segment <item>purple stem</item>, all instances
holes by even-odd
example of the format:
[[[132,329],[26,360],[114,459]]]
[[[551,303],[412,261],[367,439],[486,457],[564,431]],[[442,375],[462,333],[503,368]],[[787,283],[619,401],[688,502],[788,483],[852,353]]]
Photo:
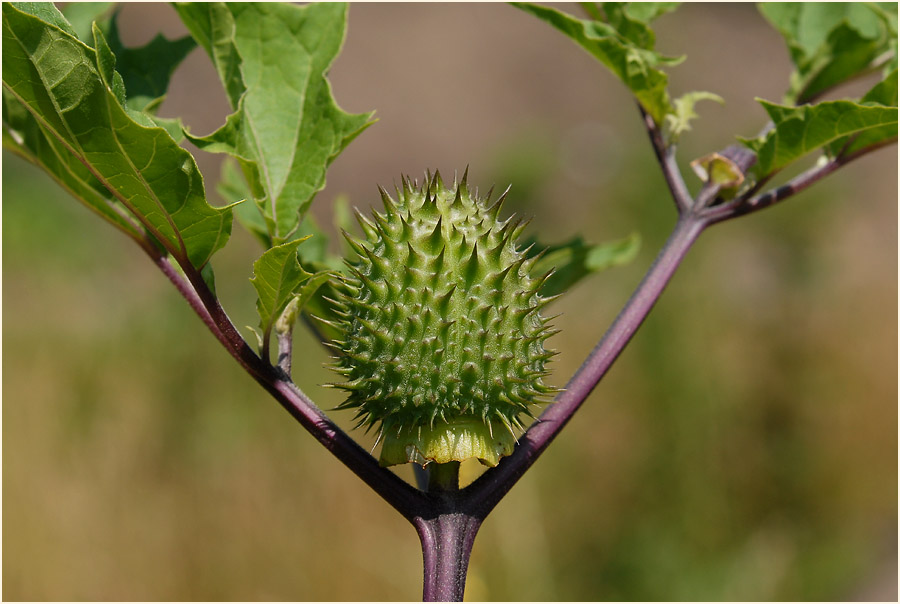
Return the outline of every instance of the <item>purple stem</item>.
[[[483,519],[522,475],[536,460],[584,402],[630,340],[653,307],[685,255],[706,225],[705,221],[690,211],[680,217],[673,232],[644,278],[606,333],[568,383],[565,389],[519,440],[513,454],[501,460],[499,465],[489,470],[461,493],[471,499],[473,507]]]
[[[278,332],[277,336],[278,342],[278,352],[277,365],[286,375],[290,376],[292,371],[292,349],[293,345],[292,338],[292,327],[285,332]]]
[[[679,210],[679,219],[669,239],[622,311],[555,401],[523,435],[513,453],[465,489],[422,493],[383,467],[335,424],[291,382],[289,374],[256,355],[241,337],[195,267],[182,265],[187,282],[164,257],[148,249],[151,257],[222,344],[255,379],[322,444],[414,525],[422,543],[424,570],[423,598],[427,601],[462,601],[464,593],[467,569],[474,538],[487,515],[537,459],[590,395],[650,312],[693,243],[708,225],[766,207],[797,193],[848,162],[874,149],[863,150],[807,172],[785,185],[765,194],[716,205],[718,188],[708,185],[691,201],[675,160],[673,147],[666,146],[655,123],[643,115],[667,183]],[[745,171],[755,158],[744,154],[737,159]]]
[[[692,199],[676,161],[675,156],[676,148],[674,144],[666,145],[662,133],[651,116],[644,109],[638,102],[638,108],[641,114],[660,167],[677,208],[680,214],[688,210],[692,204]]]
[[[425,495],[385,468],[382,468],[374,458],[328,418],[318,407],[287,378],[280,375],[278,369],[268,366],[268,371],[256,379],[292,416],[326,448],[407,519],[411,521],[414,517],[423,513],[427,500]]]
[[[333,454],[411,522],[415,516],[422,514],[425,495],[408,484],[391,472],[381,467],[373,457],[337,426],[302,392],[290,380],[283,370],[272,365],[254,353],[240,335],[197,270],[191,266],[183,267],[187,280],[180,274],[164,255],[148,251],[148,255],[172,283],[219,341],[247,372],[265,389],[306,429]]]
[[[476,534],[483,520],[468,513],[445,513],[432,517],[416,517],[413,522],[422,543],[424,570],[423,601],[432,602],[462,602],[464,594],[468,563]]]
[[[263,361],[241,339],[241,346],[233,346],[234,328],[202,279],[188,284],[165,258],[153,259],[214,334],[249,373],[313,436],[414,525],[422,543],[424,568],[423,598],[427,601],[462,601],[471,549],[477,532],[486,516],[544,450],[581,405],[624,348],[653,306],[687,251],[705,226],[705,222],[691,212],[682,215],[664,248],[633,295],[601,341],[568,383],[567,388],[522,437],[513,454],[462,491],[426,494],[412,487],[388,470],[381,468],[373,457],[337,426],[277,368]],[[231,331],[231,339],[224,334]]]
[[[761,210],[784,200],[802,191],[852,161],[883,147],[896,143],[896,139],[889,139],[876,144],[868,146],[846,155],[839,155],[826,163],[815,166],[795,177],[785,184],[764,193],[747,198],[740,198],[730,202],[709,208],[702,214],[712,224]]]
[[[441,493],[429,502],[430,513],[414,518],[413,522],[422,543],[424,566],[424,582],[423,599],[427,601],[462,601],[469,558],[475,536],[483,521],[501,499],[536,460],[584,402],[630,340],[653,306],[689,249],[707,223],[693,213],[685,213],[679,220],[672,234],[647,274],[605,335],[571,379],[566,388],[520,439],[512,455],[501,460],[498,466],[487,471],[476,481],[461,491]]]
[[[182,276],[171,263],[166,255],[153,248],[145,248],[152,260],[178,291],[213,334],[228,350],[231,346],[229,340],[224,336],[192,286]]]

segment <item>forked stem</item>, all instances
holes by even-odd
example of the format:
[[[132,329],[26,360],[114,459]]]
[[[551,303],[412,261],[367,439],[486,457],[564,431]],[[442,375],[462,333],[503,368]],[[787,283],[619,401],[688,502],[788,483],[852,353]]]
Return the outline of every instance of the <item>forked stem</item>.
[[[502,459],[498,466],[490,469],[461,493],[469,498],[484,518],[524,473],[536,460],[584,402],[631,339],[657,301],[686,254],[706,225],[705,221],[690,211],[681,216],[670,237],[643,279],[604,336],[566,385],[565,389],[520,439],[512,455]]]
[[[426,601],[461,601],[464,594],[466,571],[475,535],[488,514],[546,448],[582,404],[627,344],[652,308],[686,254],[706,225],[703,219],[689,211],[680,218],[672,234],[656,260],[619,315],[592,353],[568,383],[567,388],[523,436],[512,455],[502,459],[499,465],[487,471],[471,485],[459,491],[451,487],[456,484],[458,468],[441,467],[449,464],[436,465],[431,469],[429,485],[430,506],[439,511],[432,516],[416,517],[413,521],[422,543],[425,578],[423,596]],[[441,488],[449,477],[449,488]]]
[[[415,489],[383,467],[332,421],[289,380],[290,350],[286,341],[278,369],[259,356],[245,343],[196,269],[186,265],[184,279],[161,254],[150,255],[223,345],[247,371],[321,443],[414,525],[422,544],[424,568],[424,601],[463,601],[469,559],[476,534],[488,514],[538,458],[591,393],[639,328],[700,233],[709,225],[767,207],[797,193],[852,160],[882,145],[864,149],[812,170],[773,191],[747,199],[716,205],[719,187],[707,186],[691,201],[674,158],[674,148],[666,146],[652,120],[645,119],[659,161],[680,215],[674,231],[648,272],[609,329],[554,402],[524,434],[512,454],[463,490],[458,489],[459,463],[435,464],[430,468],[427,492]],[[745,171],[754,158],[745,154],[740,168]]]

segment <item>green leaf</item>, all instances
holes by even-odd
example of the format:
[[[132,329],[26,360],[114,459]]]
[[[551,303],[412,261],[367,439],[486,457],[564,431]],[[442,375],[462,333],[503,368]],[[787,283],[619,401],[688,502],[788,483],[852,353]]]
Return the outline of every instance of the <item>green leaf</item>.
[[[333,201],[333,224],[337,232],[345,232],[350,234],[354,233],[356,221],[354,220],[349,198],[345,195],[340,195]],[[332,266],[336,270],[341,270],[343,263],[342,258],[351,258],[355,252],[345,237],[340,237],[341,249],[341,257],[337,258],[338,263]]]
[[[760,5],[760,11],[779,31],[785,39],[795,68],[787,98],[789,102],[803,103],[885,61],[885,55],[893,50],[892,62],[896,65],[897,7],[895,3],[875,4],[871,3],[811,2],[807,3],[765,3]]]
[[[576,18],[552,8],[530,3],[511,3],[517,7],[552,25],[578,44],[612,71],[632,92],[646,111],[658,124],[662,124],[666,115],[674,111],[667,90],[668,76],[656,67],[677,64],[684,58],[664,57],[654,51],[655,36],[647,24],[630,15],[619,3],[606,3],[601,6],[607,20],[584,20]],[[652,15],[657,14],[652,11],[647,12]]]
[[[276,244],[289,239],[317,193],[324,187],[326,168],[354,137],[371,123],[371,113],[351,115],[342,111],[333,99],[326,73],[339,52],[344,40],[347,10],[344,4],[316,3],[304,6],[276,3],[198,3],[176,5],[185,24],[211,56],[235,111],[221,128],[206,137],[190,137],[200,148],[212,152],[224,152],[240,159],[256,203],[264,215],[271,240]]]
[[[155,112],[164,101],[171,77],[177,67],[196,46],[196,42],[189,36],[170,41],[160,34],[156,35],[149,43],[141,47],[125,48],[119,38],[117,13],[111,21],[108,36],[109,47],[116,56],[116,69],[122,76],[127,95],[126,103],[128,107],[138,111]]]
[[[4,88],[3,102],[4,147],[12,151],[45,170],[59,185],[100,216],[138,242],[145,240],[145,231],[130,218],[126,209],[114,199],[102,184],[61,142],[44,130],[32,114]]]
[[[837,140],[829,145],[829,154],[833,156],[840,154],[849,155],[865,148],[884,143],[885,141],[896,140],[898,132],[896,124],[890,124],[880,127],[870,128],[852,137],[845,137]],[[896,68],[887,78],[873,87],[859,102],[865,105],[882,105],[890,107],[897,107],[898,101],[898,73]]]
[[[640,248],[641,238],[636,232],[626,238],[596,245],[587,244],[580,236],[562,244],[550,246],[534,245],[529,253],[531,257],[545,250],[543,255],[531,270],[532,277],[542,277],[548,270],[555,269],[553,273],[541,287],[541,296],[552,296],[566,291],[590,274],[628,263],[635,258]]]
[[[78,40],[71,32],[8,4],[3,4],[3,34],[2,73],[4,89],[30,112],[46,135],[79,160],[112,196],[126,208],[161,245],[179,261],[200,268],[225,244],[231,232],[231,208],[214,208],[206,202],[202,178],[191,155],[179,147],[164,129],[155,126],[149,118],[126,109],[121,103],[121,82],[114,70],[115,59],[98,27],[94,26],[95,50]]]
[[[300,265],[297,254],[297,247],[306,239],[299,239],[269,248],[253,265],[253,275],[250,280],[257,292],[257,306],[264,343],[268,337],[274,323],[299,291],[301,285],[313,276]]]
[[[183,124],[180,118],[162,118],[158,116],[147,113],[144,115],[149,118],[151,123],[156,126],[164,129],[175,142],[180,143],[185,139],[183,128]],[[151,111],[152,107],[147,107],[144,111]],[[126,110],[134,111],[128,108],[126,103]]]
[[[97,21],[106,16],[116,4],[115,2],[68,2],[62,10],[62,14],[71,25],[78,38],[85,43],[89,45],[93,43],[92,24]]]
[[[681,2],[630,2],[625,5],[625,9],[629,16],[636,20],[648,23],[662,15],[676,10],[680,6]]]
[[[315,273],[304,283],[295,299],[297,302],[296,310],[301,311],[305,310],[310,301],[317,298],[322,287],[328,283],[335,276],[335,272],[322,270]]]
[[[338,290],[334,280],[328,280],[307,300],[302,313],[307,320],[308,326],[322,342],[332,342],[341,337],[344,331],[333,326],[341,322],[342,318],[336,314],[333,304],[327,301],[338,299]],[[333,275],[338,274],[333,271]]]
[[[633,17],[626,9],[626,3],[605,2],[601,3],[598,11],[600,18],[593,17],[595,21],[604,22],[613,28],[616,33],[632,45],[642,49],[652,50],[655,45],[655,34],[647,23]]]
[[[260,210],[252,201],[252,194],[241,172],[236,160],[229,157],[222,162],[220,179],[217,184],[217,192],[229,203],[235,203],[234,212],[236,218],[262,245],[264,249],[272,248],[272,241],[264,218]]]
[[[240,99],[246,90],[241,72],[241,57],[236,47],[233,16],[226,2],[199,3],[177,2],[173,6],[193,37],[211,58],[223,84],[232,109],[237,107]]]
[[[805,155],[844,137],[860,134],[874,130],[892,132],[895,138],[897,133],[897,108],[874,104],[862,104],[847,100],[831,101],[797,107],[780,105],[759,99],[776,127],[763,138],[743,142],[758,153],[758,161],[754,169],[758,175],[764,176],[774,172]]]
[[[674,100],[674,112],[666,115],[665,122],[665,131],[667,140],[671,142],[677,142],[679,136],[690,129],[690,120],[700,117],[694,109],[695,104],[702,100],[711,100],[724,105],[724,99],[718,95],[710,92],[700,91],[685,94]]]
[[[14,2],[9,5],[22,12],[33,15],[47,24],[47,25],[55,27],[72,36],[77,37],[77,34],[74,28],[58,9],[51,2]],[[88,31],[88,37],[92,40],[92,36]]]
[[[291,236],[291,240],[312,237],[311,241],[299,249],[299,257],[304,264],[316,266],[325,265],[336,270],[342,266],[342,258],[328,252],[328,237],[312,216],[307,216]],[[240,172],[236,162],[230,158],[223,162],[221,176],[217,189],[224,199],[232,203],[241,202],[250,198],[251,194],[247,185]],[[265,220],[257,206],[250,202],[235,205],[235,215],[245,228],[253,234],[266,249],[273,246],[267,230]]]
[[[872,103],[896,107],[898,104],[898,71],[895,69],[882,81],[877,84],[868,92],[864,95],[860,101],[862,104]]]

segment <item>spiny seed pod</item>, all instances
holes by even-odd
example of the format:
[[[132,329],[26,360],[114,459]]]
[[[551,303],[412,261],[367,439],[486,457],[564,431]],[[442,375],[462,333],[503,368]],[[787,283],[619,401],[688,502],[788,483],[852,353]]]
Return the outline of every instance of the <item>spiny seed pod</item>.
[[[553,334],[539,310],[550,300],[537,294],[547,276],[532,279],[528,272],[537,258],[527,259],[525,250],[516,250],[516,238],[525,227],[520,221],[497,220],[506,192],[489,207],[490,200],[469,192],[465,175],[448,190],[437,173],[428,173],[421,187],[404,176],[396,201],[380,188],[385,211],[368,219],[356,213],[365,235],[364,242],[344,233],[359,257],[334,305],[343,335],[331,345],[339,353],[334,369],[348,381],[332,385],[350,392],[348,399],[338,407],[357,409],[357,427],[375,428],[383,441],[381,465],[459,461],[474,457],[491,466],[512,452],[521,416],[532,417],[531,406],[557,390],[544,385],[545,362],[557,353],[545,350],[544,341]]]

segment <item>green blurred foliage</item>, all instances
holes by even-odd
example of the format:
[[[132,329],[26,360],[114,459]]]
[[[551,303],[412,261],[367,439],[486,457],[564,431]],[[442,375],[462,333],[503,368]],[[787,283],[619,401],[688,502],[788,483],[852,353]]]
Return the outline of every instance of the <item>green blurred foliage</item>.
[[[475,543],[467,590],[470,600],[836,600],[863,595],[884,561],[897,554],[897,226],[896,148],[863,159],[780,207],[716,227],[702,236],[629,348],[559,439],[489,517]],[[139,250],[19,159],[3,154],[3,598],[9,600],[415,600],[421,590],[421,550],[410,526],[289,418],[229,357]],[[587,280],[554,305],[562,333],[549,342],[561,352],[552,384],[562,385],[580,363],[640,279],[673,224],[674,212],[632,104],[623,102],[565,119],[556,113],[535,127],[545,148],[526,153],[514,128],[493,133],[485,150],[471,159],[481,182],[514,183],[508,207],[537,217],[531,230],[557,241],[581,232],[588,241],[609,240],[639,231],[644,241],[637,261]],[[219,293],[237,326],[256,324],[250,267],[260,247],[237,227],[231,242],[214,259]],[[334,378],[322,365],[328,355],[300,328],[296,337],[295,380],[326,410],[340,403],[339,395],[317,386]],[[731,133],[750,133],[762,112],[722,126],[710,104],[711,122],[699,121],[685,138],[682,162],[731,142]],[[606,135],[577,141],[611,175],[588,182],[572,175],[564,127],[583,128],[586,119],[606,120]],[[709,27],[704,7],[686,7],[688,17],[662,16],[656,46],[672,54],[692,18]],[[345,68],[373,51],[352,46],[355,32],[365,41],[367,22],[353,8]],[[354,187],[337,162],[324,197]],[[519,150],[534,167],[513,181],[508,153]],[[393,120],[383,119],[359,139],[360,151],[380,134]],[[376,196],[378,176],[360,186],[368,198],[350,197],[361,208]],[[343,164],[353,173],[366,163],[350,146]],[[514,20],[516,11],[502,7],[473,7],[478,11]],[[347,108],[392,110],[360,98]],[[437,161],[462,163],[457,156],[439,154]],[[217,172],[205,171],[208,192]],[[723,93],[730,107],[743,101]],[[347,414],[330,413],[346,427]]]

